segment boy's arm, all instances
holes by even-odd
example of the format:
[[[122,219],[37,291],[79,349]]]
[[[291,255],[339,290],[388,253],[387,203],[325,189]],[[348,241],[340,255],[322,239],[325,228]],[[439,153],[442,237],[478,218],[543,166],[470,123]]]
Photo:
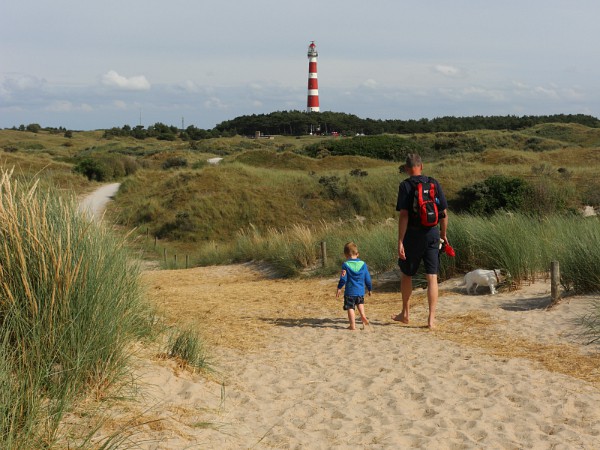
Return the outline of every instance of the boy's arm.
[[[372,287],[372,282],[370,274],[368,268],[365,263],[365,284],[368,290],[369,295],[371,295]]]
[[[347,271],[343,264],[340,279],[338,283],[336,297],[339,297],[343,288],[347,281]]]

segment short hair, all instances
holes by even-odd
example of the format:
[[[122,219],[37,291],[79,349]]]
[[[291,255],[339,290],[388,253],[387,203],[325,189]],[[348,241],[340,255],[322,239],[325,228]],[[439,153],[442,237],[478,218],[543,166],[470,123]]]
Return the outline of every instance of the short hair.
[[[420,156],[416,153],[412,153],[407,155],[405,163],[405,167],[410,168],[417,167],[422,165],[422,160]]]
[[[349,256],[358,254],[358,248],[357,246],[353,241],[346,243],[344,247],[344,255],[348,257]]]

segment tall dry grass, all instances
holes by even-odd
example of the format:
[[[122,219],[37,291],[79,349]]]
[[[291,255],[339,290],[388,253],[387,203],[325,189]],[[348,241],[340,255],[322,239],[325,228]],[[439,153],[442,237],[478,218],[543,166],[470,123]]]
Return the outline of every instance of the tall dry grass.
[[[15,179],[12,172],[2,171],[0,183],[0,448],[46,448],[56,442],[59,423],[76,399],[84,395],[102,396],[125,370],[127,357],[126,348],[133,338],[144,334],[147,330],[138,277],[138,268],[129,258],[122,239],[117,238],[101,225],[91,222],[78,213],[74,200],[59,197],[51,191],[42,192],[37,184]]]

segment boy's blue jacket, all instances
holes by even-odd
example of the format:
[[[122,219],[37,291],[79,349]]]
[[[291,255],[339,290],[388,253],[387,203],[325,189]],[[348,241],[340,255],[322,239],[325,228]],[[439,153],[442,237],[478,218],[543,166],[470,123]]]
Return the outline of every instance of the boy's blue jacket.
[[[338,285],[338,289],[341,289],[344,285],[346,286],[344,294],[346,296],[365,296],[365,285],[369,291],[372,291],[372,284],[367,265],[364,261],[357,258],[355,259],[349,259],[343,263],[341,276]]]

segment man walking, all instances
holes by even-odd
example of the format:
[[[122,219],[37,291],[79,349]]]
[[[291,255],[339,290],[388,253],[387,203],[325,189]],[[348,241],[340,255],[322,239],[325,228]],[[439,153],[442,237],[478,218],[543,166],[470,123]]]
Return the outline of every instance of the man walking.
[[[412,277],[416,274],[422,259],[424,264],[428,286],[427,292],[429,308],[428,327],[433,329],[435,325],[435,315],[438,297],[438,289],[437,276],[439,268],[439,250],[440,238],[448,243],[446,233],[448,221],[447,212],[447,202],[440,185],[437,180],[422,174],[423,166],[421,158],[418,154],[409,154],[406,159],[405,170],[409,177],[400,183],[396,209],[399,213],[398,236],[398,263],[402,273],[401,278],[402,311],[391,319],[404,323],[409,323],[409,302],[412,291]]]

